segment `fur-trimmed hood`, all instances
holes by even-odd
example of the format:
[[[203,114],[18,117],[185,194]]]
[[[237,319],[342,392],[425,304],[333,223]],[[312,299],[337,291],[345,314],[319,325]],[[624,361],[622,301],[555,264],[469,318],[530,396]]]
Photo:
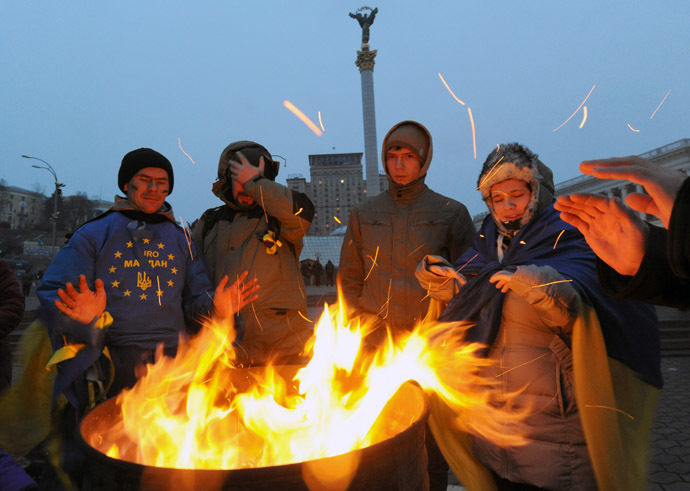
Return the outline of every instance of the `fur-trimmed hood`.
[[[514,236],[517,231],[528,223],[540,210],[553,203],[555,192],[552,171],[537,158],[539,157],[527,148],[517,143],[511,143],[500,145],[487,156],[478,179],[477,188],[480,192],[498,229],[503,235]],[[531,195],[530,202],[518,223],[510,226],[500,221],[495,213],[490,196],[491,189],[494,185],[510,179],[525,181],[530,189]]]

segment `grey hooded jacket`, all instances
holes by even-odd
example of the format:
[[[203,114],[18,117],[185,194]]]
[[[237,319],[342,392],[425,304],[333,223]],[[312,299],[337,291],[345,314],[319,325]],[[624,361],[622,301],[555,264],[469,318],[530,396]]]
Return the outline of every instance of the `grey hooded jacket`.
[[[442,256],[453,263],[470,244],[475,233],[474,225],[465,206],[428,188],[424,182],[433,155],[431,135],[422,125],[416,124],[428,134],[429,148],[418,179],[407,185],[398,185],[389,176],[389,189],[360,203],[351,213],[341,252],[338,276],[342,292],[349,307],[378,324],[378,334],[368,341],[376,343],[384,331],[379,328],[388,323],[393,333],[411,330],[426,314],[429,302],[425,291],[413,276],[417,265],[427,254]],[[412,123],[406,120],[393,127],[384,140],[382,156],[385,165],[385,140],[399,125]]]

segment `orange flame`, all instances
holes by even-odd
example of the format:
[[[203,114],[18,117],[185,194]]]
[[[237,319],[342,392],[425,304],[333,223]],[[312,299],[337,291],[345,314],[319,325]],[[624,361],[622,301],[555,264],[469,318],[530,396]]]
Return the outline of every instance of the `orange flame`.
[[[412,332],[394,338],[389,331],[387,342],[377,350],[365,349],[365,335],[372,329],[362,319],[346,317],[347,310],[342,300],[336,308],[326,307],[304,352],[311,357],[308,365],[290,374],[272,366],[248,370],[235,367],[234,328],[230,321],[209,320],[197,336],[180,344],[176,358],[162,357],[162,347],[158,350],[156,363],[147,365],[146,372],[132,389],[123,391],[116,400],[121,407],[122,419],[113,423],[109,431],[93,435],[90,444],[110,456],[146,465],[161,467],[208,469],[229,469],[281,465],[343,454],[388,438],[377,421],[386,404],[406,381],[414,380],[428,393],[434,393],[454,415],[451,419],[458,428],[479,434],[500,444],[519,444],[524,441],[520,435],[504,435],[503,424],[524,417],[524,411],[511,410],[514,393],[498,400],[489,388],[497,383],[493,378],[480,376],[480,370],[492,363],[478,353],[482,345],[462,341],[468,324],[423,322]]]
[[[322,130],[317,127],[310,118],[305,115],[304,113],[288,100],[284,100],[283,105],[289,110],[311,129],[317,136],[322,136],[323,133]]]

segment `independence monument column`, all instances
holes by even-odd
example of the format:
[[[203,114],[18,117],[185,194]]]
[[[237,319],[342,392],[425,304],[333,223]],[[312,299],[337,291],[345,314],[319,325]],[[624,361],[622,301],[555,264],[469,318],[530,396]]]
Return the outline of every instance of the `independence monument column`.
[[[377,50],[370,51],[369,40],[369,32],[379,8],[372,9],[365,6],[357,10],[355,14],[349,12],[349,16],[357,20],[362,28],[362,43],[355,64],[359,68],[361,75],[363,118],[365,152],[366,180],[367,196],[374,196],[380,193],[379,183],[378,148],[376,134],[375,109],[373,83],[373,72]]]

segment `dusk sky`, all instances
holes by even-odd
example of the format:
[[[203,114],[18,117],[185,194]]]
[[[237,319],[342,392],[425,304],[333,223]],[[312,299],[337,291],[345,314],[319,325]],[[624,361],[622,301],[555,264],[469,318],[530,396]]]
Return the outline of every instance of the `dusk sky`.
[[[123,155],[134,148],[151,147],[169,157],[175,169],[175,188],[170,198],[177,216],[191,222],[207,208],[222,204],[210,192],[221,150],[233,140],[255,140],[286,160],[277,181],[299,173],[309,179],[308,155],[335,152],[364,152],[360,75],[354,63],[361,40],[361,27],[347,15],[364,5],[356,2],[313,0],[295,2],[258,0],[241,2],[122,1],[112,2],[70,1],[7,1],[0,3],[0,176],[10,185],[53,192],[53,178],[45,171],[34,169],[23,153],[51,162],[68,195],[82,192],[109,200],[117,193],[117,172]],[[475,185],[484,157],[500,143],[517,141],[530,147],[554,171],[556,183],[578,176],[580,160],[642,153],[690,136],[690,1],[449,1],[414,2],[385,0],[367,5],[379,8],[371,33],[370,48],[378,51],[374,73],[378,147],[388,129],[399,120],[414,119],[428,127],[434,137],[434,155],[427,182],[432,189],[465,203],[473,215],[486,211]],[[318,125],[319,110],[325,130],[320,138],[282,105],[288,99]],[[582,129],[584,108],[554,132],[582,103],[592,88]],[[468,107],[474,116],[477,156],[475,160]],[[456,102],[441,82],[440,73],[465,107]],[[195,164],[179,149],[178,140]]]

